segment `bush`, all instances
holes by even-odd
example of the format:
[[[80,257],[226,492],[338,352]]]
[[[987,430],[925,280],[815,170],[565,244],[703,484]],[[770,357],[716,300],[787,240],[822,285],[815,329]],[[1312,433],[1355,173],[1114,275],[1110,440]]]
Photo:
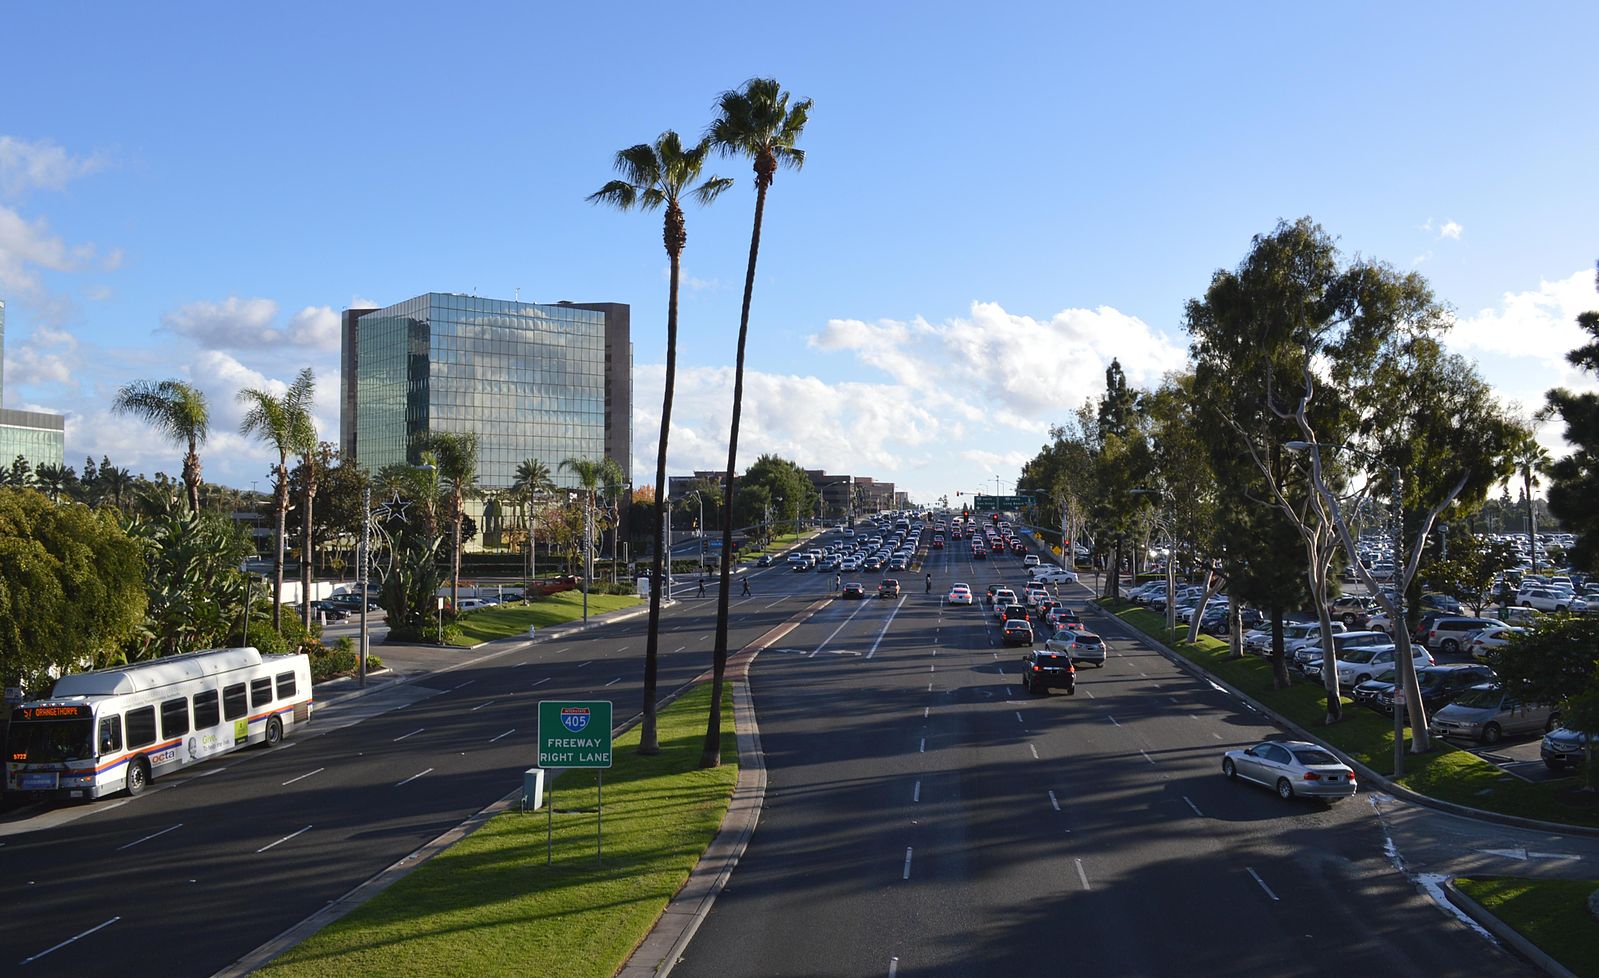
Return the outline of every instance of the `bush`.
[[[333,647],[325,647],[318,644],[311,654],[311,666],[313,683],[320,683],[343,676],[354,675],[357,671],[358,662],[357,653],[353,640],[348,637],[342,637]],[[376,656],[368,655],[367,667],[369,672],[382,667],[381,659]]]

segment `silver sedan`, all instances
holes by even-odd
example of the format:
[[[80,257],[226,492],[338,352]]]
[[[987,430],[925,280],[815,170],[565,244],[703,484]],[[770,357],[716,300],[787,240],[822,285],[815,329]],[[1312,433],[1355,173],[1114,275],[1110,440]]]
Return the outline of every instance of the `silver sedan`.
[[[1314,797],[1336,800],[1354,795],[1357,789],[1355,773],[1324,748],[1308,742],[1292,741],[1267,741],[1248,748],[1227,751],[1222,762],[1223,773],[1230,779],[1242,778],[1275,790],[1281,798]]]

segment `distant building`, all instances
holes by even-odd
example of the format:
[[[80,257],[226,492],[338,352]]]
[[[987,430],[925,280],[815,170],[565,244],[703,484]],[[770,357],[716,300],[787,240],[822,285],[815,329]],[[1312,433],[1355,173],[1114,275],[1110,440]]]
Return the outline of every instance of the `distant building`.
[[[415,436],[431,432],[476,433],[479,443],[478,484],[488,490],[510,488],[519,465],[530,458],[544,462],[557,486],[575,487],[575,478],[559,468],[565,458],[611,459],[631,478],[632,355],[629,305],[616,303],[536,303],[429,292],[383,309],[346,309],[342,316],[340,445],[342,453],[373,473],[388,465],[412,462],[408,450]],[[476,546],[496,546],[496,511],[479,499],[468,508],[481,527]]]
[[[829,521],[849,520],[881,510],[908,508],[908,493],[895,490],[894,483],[879,481],[863,476],[833,474],[820,469],[803,469],[804,474],[822,497],[821,514],[808,514]],[[724,473],[719,471],[696,471],[691,475],[677,475],[668,477],[669,497],[674,500],[683,499],[702,481],[721,486]]]
[[[0,408],[0,467],[9,468],[20,454],[34,470],[45,464],[60,466],[65,463],[64,434],[64,417],[58,414]],[[0,404],[3,404],[3,362],[5,311],[4,301],[0,299]]]

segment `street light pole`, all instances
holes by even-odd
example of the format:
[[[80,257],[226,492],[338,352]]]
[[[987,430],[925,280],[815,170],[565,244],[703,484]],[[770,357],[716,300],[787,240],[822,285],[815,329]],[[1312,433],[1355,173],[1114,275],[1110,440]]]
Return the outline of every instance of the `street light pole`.
[[[371,484],[369,479],[363,484],[363,523],[360,550],[360,623],[357,678],[359,687],[365,687],[367,682],[367,662],[370,642],[368,612],[370,561],[371,499]]]

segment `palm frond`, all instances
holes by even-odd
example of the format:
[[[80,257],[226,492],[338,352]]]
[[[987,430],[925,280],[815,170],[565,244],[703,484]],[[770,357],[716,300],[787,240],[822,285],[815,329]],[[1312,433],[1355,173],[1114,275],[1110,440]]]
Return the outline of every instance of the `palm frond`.
[[[612,206],[623,211],[631,209],[636,204],[637,192],[635,187],[623,180],[612,180],[599,190],[585,198],[588,202]]]

